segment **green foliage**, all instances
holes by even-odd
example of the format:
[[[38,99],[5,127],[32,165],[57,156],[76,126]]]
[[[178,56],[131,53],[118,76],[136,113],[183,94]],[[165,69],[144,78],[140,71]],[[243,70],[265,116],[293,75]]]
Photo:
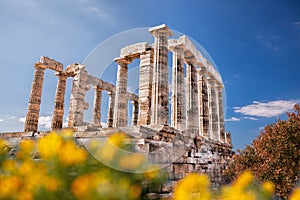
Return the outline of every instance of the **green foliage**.
[[[300,175],[300,106],[295,104],[293,112],[287,113],[288,119],[286,120],[278,120],[275,124],[267,125],[257,138],[253,142],[251,146],[247,146],[244,150],[240,151],[235,155],[232,163],[228,171],[229,177],[234,180],[245,170],[250,170],[259,181],[270,181],[274,183],[277,197],[288,198],[291,192],[296,185]]]

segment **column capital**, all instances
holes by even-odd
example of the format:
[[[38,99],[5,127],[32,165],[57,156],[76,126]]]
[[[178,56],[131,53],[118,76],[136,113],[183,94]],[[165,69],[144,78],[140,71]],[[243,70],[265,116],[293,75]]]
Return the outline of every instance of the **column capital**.
[[[153,27],[149,28],[149,31],[152,35],[156,37],[159,36],[169,36],[173,35],[172,31],[165,25],[167,24],[163,24]]]
[[[200,66],[197,70],[199,71],[197,72],[204,76],[207,74],[207,69],[204,67]]]
[[[185,45],[178,45],[174,46],[171,46],[169,47],[172,52],[179,53],[184,53],[185,49],[186,50],[184,46]]]
[[[44,70],[48,68],[47,66],[39,62],[38,62],[34,64],[34,68],[36,69],[40,69]]]
[[[107,95],[111,96],[115,94],[114,91],[107,91]]]
[[[185,62],[188,64],[192,65],[196,67],[198,64],[196,59],[193,55],[192,57],[186,58],[185,57]]]
[[[119,64],[119,65],[122,64],[128,64],[132,62],[132,60],[131,59],[126,57],[122,58],[120,57],[118,57],[113,60]]]
[[[103,89],[101,86],[97,85],[98,86],[94,86],[94,88],[95,90],[100,92],[104,90]]]

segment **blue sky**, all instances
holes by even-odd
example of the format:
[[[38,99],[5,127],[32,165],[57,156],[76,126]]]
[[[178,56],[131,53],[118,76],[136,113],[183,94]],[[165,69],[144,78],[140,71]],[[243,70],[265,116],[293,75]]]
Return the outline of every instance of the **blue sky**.
[[[0,56],[1,60],[0,87],[1,94],[0,115],[0,132],[21,131],[24,125],[22,121],[26,113],[33,74],[33,64],[38,61],[41,55],[46,55],[59,61],[66,65],[77,62],[82,62],[97,45],[113,35],[130,29],[153,26],[165,23],[172,29],[188,35],[202,45],[214,60],[222,76],[226,90],[227,101],[226,110],[226,130],[232,133],[234,148],[242,148],[253,140],[265,125],[275,122],[277,118],[285,118],[284,114],[292,108],[293,104],[300,102],[300,2],[289,0],[265,1],[257,0],[238,0],[160,1],[125,1],[67,0],[55,0],[51,1],[37,0],[1,0],[0,5]],[[52,113],[56,82],[53,72],[49,70],[45,74],[41,111],[40,128],[48,128]],[[69,98],[71,81],[69,79],[66,98],[67,103]]]

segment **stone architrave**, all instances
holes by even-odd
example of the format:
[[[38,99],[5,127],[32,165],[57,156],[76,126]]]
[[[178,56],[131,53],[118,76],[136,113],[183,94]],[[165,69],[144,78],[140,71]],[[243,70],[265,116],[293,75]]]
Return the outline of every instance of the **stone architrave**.
[[[153,49],[146,51],[140,55],[140,69],[139,90],[139,110],[138,125],[144,126],[145,125],[149,125],[150,123],[151,117],[151,96],[152,88],[153,68]]]
[[[52,130],[58,129],[62,129],[63,125],[64,107],[64,102],[66,86],[66,80],[68,77],[67,73],[61,72],[56,73],[58,80],[57,84],[54,109],[52,118],[52,122],[51,126]]]
[[[138,119],[139,113],[139,103],[137,101],[133,101],[131,102],[132,104],[132,124],[133,126],[137,126]]]
[[[113,127],[113,121],[114,111],[115,97],[115,93],[112,91],[107,91],[107,94],[109,97],[108,113],[107,118],[107,126],[109,127]]]
[[[127,126],[127,118],[128,108],[127,89],[128,69],[128,65],[131,61],[130,59],[122,58],[118,58],[115,60],[118,64],[118,68],[116,86],[115,101],[114,112],[113,127],[123,127]]]
[[[101,110],[102,94],[102,88],[100,86],[96,86],[95,89],[94,101],[93,114],[92,123],[97,126],[102,127],[101,122]]]
[[[85,94],[89,87],[87,84],[87,80],[88,74],[84,67],[84,65],[80,65],[74,77],[73,82],[71,95],[70,100],[70,105],[68,127],[80,126],[84,125],[83,121],[83,117],[84,111],[88,109],[89,105],[85,100]]]
[[[187,130],[191,131],[194,134],[199,134],[199,109],[198,92],[198,88],[197,73],[196,64],[195,60],[187,60],[186,73],[187,79],[186,77],[187,93],[186,95],[187,99]]]
[[[185,82],[184,71],[184,48],[180,46],[176,47],[172,49],[173,54],[172,75],[172,89],[171,120],[171,126],[180,130],[186,130],[186,98],[185,94],[186,92],[185,88],[186,88]]]
[[[38,129],[38,125],[40,106],[41,102],[42,90],[44,76],[44,72],[47,67],[44,65],[40,63],[36,63],[34,66],[35,69],[34,74],[34,78],[32,84],[28,108],[28,110],[25,121],[24,132],[35,131],[39,130]]]
[[[168,98],[169,94],[168,75],[168,36],[172,35],[171,31],[164,23],[163,25],[157,26],[149,29],[149,31],[154,37],[154,61],[153,72],[152,87],[151,110],[151,125],[168,125],[169,103]]]

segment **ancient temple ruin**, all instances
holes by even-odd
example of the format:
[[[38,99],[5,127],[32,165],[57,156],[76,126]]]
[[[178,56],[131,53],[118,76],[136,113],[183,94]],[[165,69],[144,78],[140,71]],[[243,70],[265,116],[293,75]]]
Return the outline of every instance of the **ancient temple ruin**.
[[[225,131],[224,126],[223,85],[221,76],[215,68],[196,47],[187,36],[182,36],[176,39],[167,39],[173,32],[164,24],[148,29],[154,38],[154,43],[150,44],[145,42],[129,45],[120,50],[120,56],[114,60],[118,63],[117,79],[115,84],[109,83],[88,73],[84,65],[78,63],[69,65],[65,68],[61,63],[47,57],[41,57],[41,60],[34,65],[35,70],[25,124],[24,132],[38,131],[38,123],[44,74],[45,69],[55,70],[58,78],[52,122],[52,130],[61,129],[63,125],[63,119],[65,106],[64,101],[67,78],[72,78],[73,82],[69,108],[68,126],[73,128],[77,134],[83,133],[88,136],[92,132],[96,135],[101,132],[112,130],[122,127],[132,133],[139,133],[137,137],[144,139],[144,146],[148,145],[148,150],[151,154],[151,145],[157,145],[156,140],[168,143],[175,143],[179,135],[186,135],[193,141],[186,147],[186,152],[178,159],[170,163],[172,167],[169,171],[171,180],[175,181],[183,177],[186,173],[194,171],[208,173],[216,185],[220,182],[227,163],[232,154],[232,148],[230,134]],[[139,92],[135,94],[127,90],[128,66],[134,59],[140,59]],[[107,128],[101,128],[101,103],[103,91],[106,91],[109,97]],[[89,106],[93,106],[93,116],[91,124],[83,121],[84,112]],[[90,105],[85,102],[86,91],[94,88],[94,104]],[[169,89],[168,76],[172,72],[172,90],[171,103],[169,100]],[[131,122],[127,121],[129,101],[133,105]],[[168,61],[168,55],[171,51],[172,61]],[[171,62],[172,71],[167,70]],[[169,102],[172,106],[169,111]]]

